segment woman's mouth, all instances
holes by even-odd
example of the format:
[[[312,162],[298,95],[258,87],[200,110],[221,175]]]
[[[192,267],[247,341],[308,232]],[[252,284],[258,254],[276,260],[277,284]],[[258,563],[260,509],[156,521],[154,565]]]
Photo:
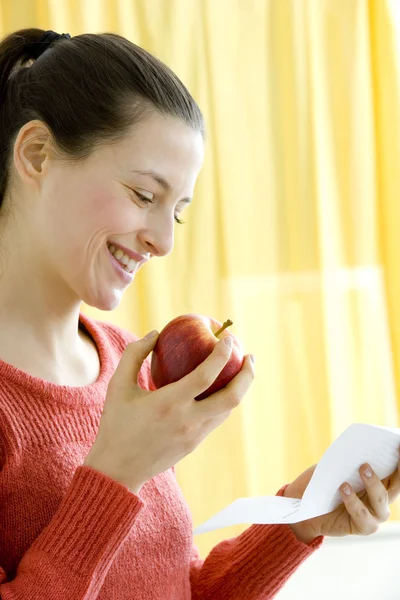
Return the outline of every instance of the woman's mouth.
[[[107,247],[112,255],[121,267],[125,271],[130,274],[134,273],[139,263],[136,261],[128,257],[121,249],[116,246],[112,244],[107,243]]]

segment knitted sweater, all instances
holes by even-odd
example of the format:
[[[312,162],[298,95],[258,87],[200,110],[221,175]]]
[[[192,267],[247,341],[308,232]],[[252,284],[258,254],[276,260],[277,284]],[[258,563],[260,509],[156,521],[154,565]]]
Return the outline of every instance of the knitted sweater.
[[[110,323],[101,322],[80,313],[80,324],[94,340],[100,356],[101,370],[96,383],[81,387],[60,386],[32,376],[0,360],[0,599],[5,600],[262,600],[273,598],[300,564],[322,544],[323,536],[316,538],[308,545],[297,539],[288,525],[252,525],[239,535],[216,545],[205,559],[201,559],[193,541],[193,525],[189,508],[178,485],[173,467],[148,481],[136,495],[123,485],[94,469],[82,465],[96,437],[108,383],[127,344],[139,338]],[[143,388],[154,390],[150,374],[150,357],[146,357],[138,381]],[[283,495],[284,485],[277,494]]]

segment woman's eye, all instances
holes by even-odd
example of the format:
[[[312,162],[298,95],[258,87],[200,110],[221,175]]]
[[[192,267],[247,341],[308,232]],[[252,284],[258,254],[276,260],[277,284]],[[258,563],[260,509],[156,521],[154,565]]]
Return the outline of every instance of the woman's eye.
[[[148,198],[144,196],[136,191],[134,191],[134,192],[139,199],[144,202],[149,203],[154,203],[154,200]],[[181,220],[175,215],[174,217],[175,221],[179,224],[184,224],[185,222]]]
[[[154,201],[153,200],[146,197],[136,191],[134,192],[139,199],[144,202],[150,203],[154,203]]]

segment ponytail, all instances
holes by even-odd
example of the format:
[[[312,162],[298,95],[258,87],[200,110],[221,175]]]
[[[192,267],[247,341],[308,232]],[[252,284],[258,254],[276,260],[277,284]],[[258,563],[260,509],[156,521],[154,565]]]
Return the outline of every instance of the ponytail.
[[[11,75],[24,66],[28,61],[39,57],[48,46],[46,43],[39,43],[44,37],[45,32],[42,29],[32,28],[18,31],[5,37],[0,44],[0,104],[3,104],[6,89],[6,85]]]

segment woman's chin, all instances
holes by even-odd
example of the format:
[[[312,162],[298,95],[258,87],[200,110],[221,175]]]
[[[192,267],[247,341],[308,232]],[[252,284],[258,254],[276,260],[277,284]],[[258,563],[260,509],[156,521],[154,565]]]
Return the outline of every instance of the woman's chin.
[[[119,305],[121,301],[123,294],[124,290],[115,288],[107,292],[109,293],[105,294],[91,295],[83,298],[82,301],[87,305],[102,311],[111,311],[116,309]]]

